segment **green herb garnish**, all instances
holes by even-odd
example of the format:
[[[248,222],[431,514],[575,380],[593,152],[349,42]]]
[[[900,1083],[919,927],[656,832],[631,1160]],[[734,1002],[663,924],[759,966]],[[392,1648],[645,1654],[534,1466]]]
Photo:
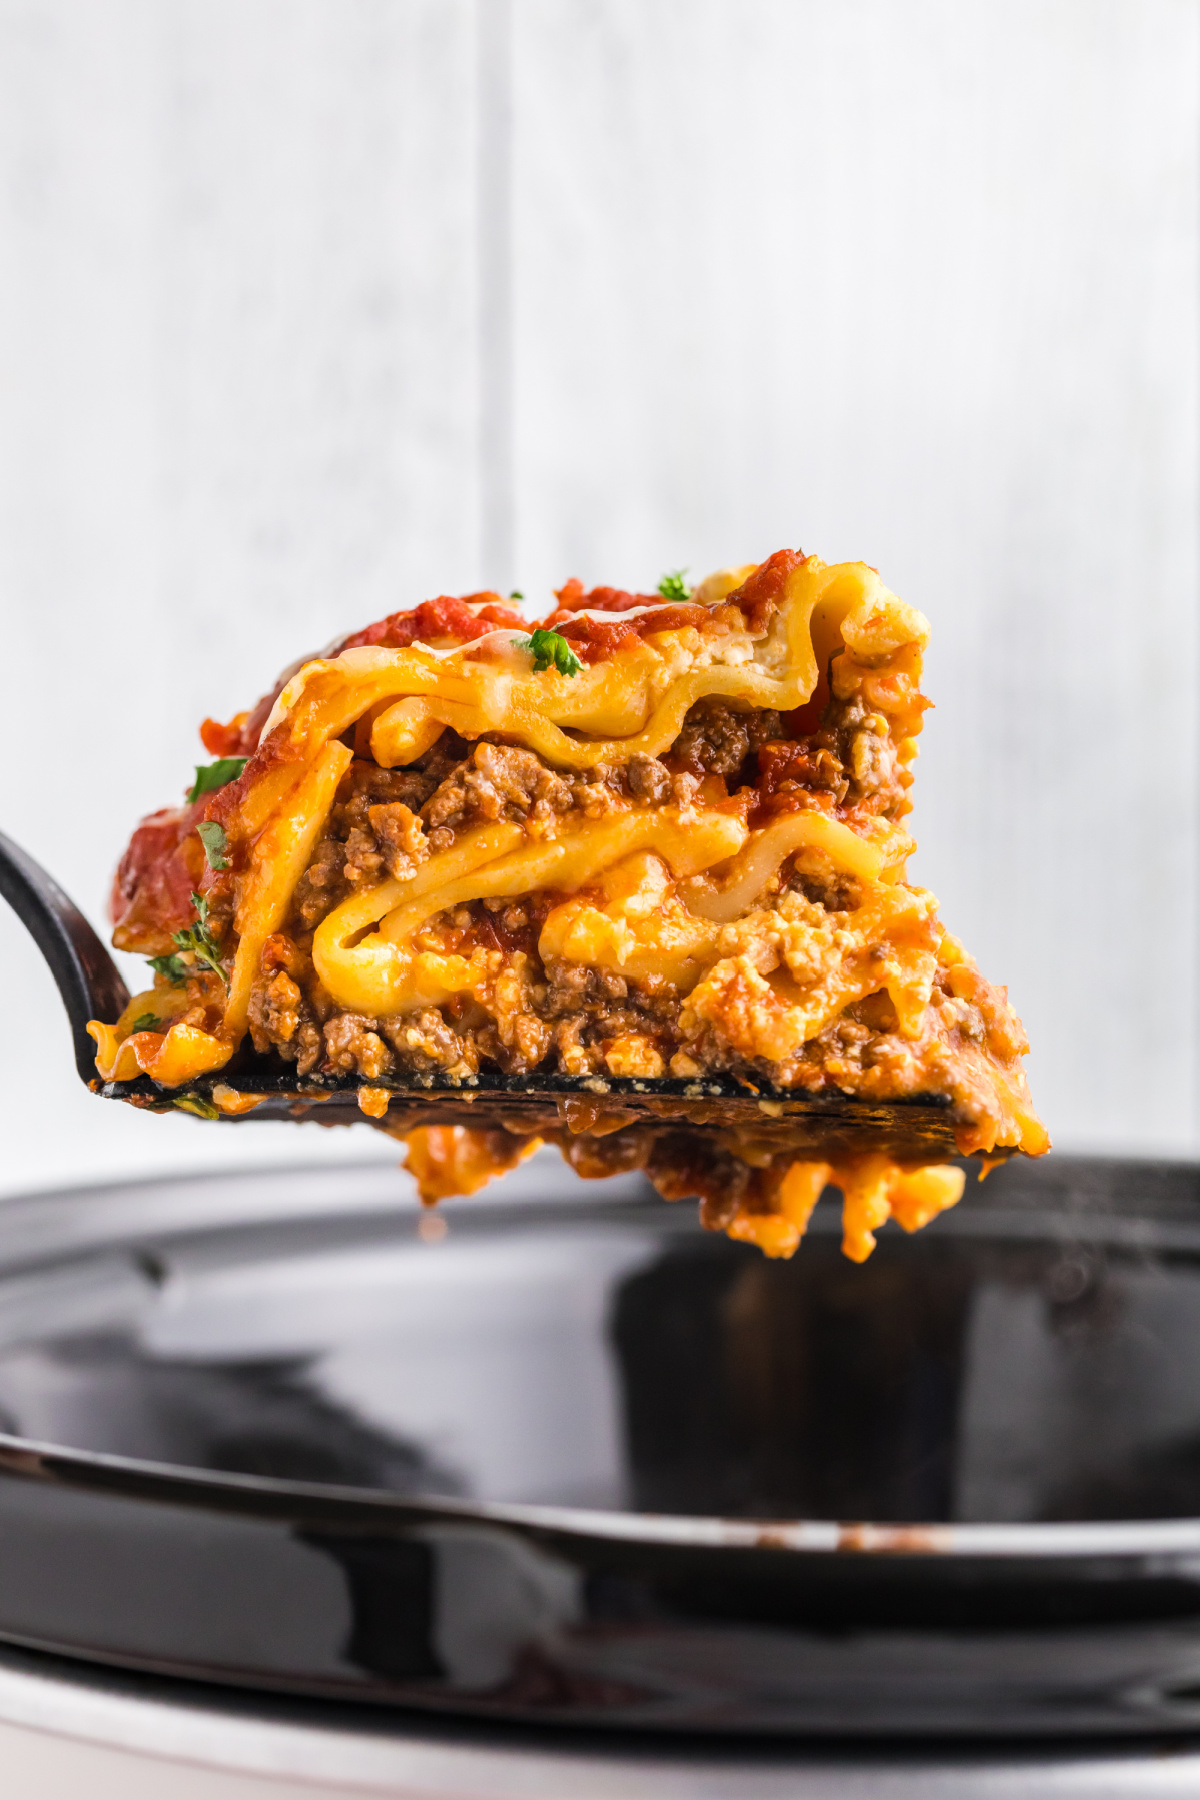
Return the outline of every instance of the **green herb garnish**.
[[[206,821],[197,825],[197,831],[202,843],[209,867],[218,872],[228,868],[228,862],[223,853],[227,847],[226,833],[221,825],[214,821]]]
[[[147,1012],[137,1017],[130,1025],[128,1036],[138,1032],[156,1029],[161,1025],[162,1021],[153,1013]]]
[[[185,986],[188,976],[188,969],[179,956],[172,953],[148,959],[148,965],[159,975],[163,977],[173,986]]]
[[[657,585],[657,591],[666,600],[682,603],[689,601],[691,591],[684,579],[686,571],[681,569],[664,575]]]
[[[218,1109],[209,1101],[199,1096],[187,1096],[174,1100],[174,1106],[178,1109],[190,1113],[200,1118],[211,1120],[219,1119],[220,1115]]]
[[[523,601],[525,597],[522,591],[518,590],[511,590],[509,596],[510,600],[519,601]]]
[[[220,977],[225,986],[229,987],[229,978],[221,964],[219,944],[208,926],[208,902],[194,891],[190,896],[198,915],[198,923],[173,935],[172,941],[180,952],[191,953],[197,962],[208,967]]]
[[[575,676],[582,669],[582,664],[566,639],[556,632],[539,628],[527,639],[514,639],[513,642],[527,648],[532,655],[534,672],[544,672],[552,667],[565,676]]]
[[[207,766],[195,766],[196,780],[186,797],[188,803],[192,804],[203,795],[220,789],[240,776],[248,759],[243,757],[220,758]]]

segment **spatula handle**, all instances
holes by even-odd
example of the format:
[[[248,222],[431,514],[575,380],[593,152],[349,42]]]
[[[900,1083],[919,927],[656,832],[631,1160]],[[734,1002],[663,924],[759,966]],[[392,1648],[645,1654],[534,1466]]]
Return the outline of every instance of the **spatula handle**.
[[[95,1079],[95,1045],[85,1028],[89,1018],[113,1022],[128,1003],[129,993],[109,953],[85,917],[52,878],[19,846],[0,833],[0,891],[29,931],[50,968],[65,1007],[73,1037],[77,1070],[85,1083]]]

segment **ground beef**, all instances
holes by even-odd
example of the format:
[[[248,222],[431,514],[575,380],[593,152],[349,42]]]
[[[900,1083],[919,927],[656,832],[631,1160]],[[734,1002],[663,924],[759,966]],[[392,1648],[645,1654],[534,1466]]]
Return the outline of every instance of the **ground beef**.
[[[774,807],[783,809],[811,793],[829,796],[834,805],[842,803],[849,792],[850,782],[845,768],[833,750],[819,741],[819,736],[772,742],[761,745],[758,756],[759,772],[757,786],[760,801],[770,810]]]
[[[345,844],[341,871],[343,880],[352,886],[370,887],[377,884],[382,878],[384,870],[384,855],[371,830],[357,827],[350,832]]]
[[[846,701],[833,700],[827,708],[819,731],[798,739],[772,741],[759,746],[757,787],[762,812],[783,811],[805,802],[805,793],[828,796],[834,805],[852,807],[865,803],[874,811],[893,818],[903,809],[907,785],[885,715],[870,710],[857,693]]]
[[[635,798],[655,804],[663,804],[671,791],[671,773],[659,759],[642,754],[638,754],[631,758],[627,768],[627,778],[630,790]]]
[[[837,736],[840,759],[850,772],[855,795],[864,797],[878,795],[898,800],[904,797],[905,787],[898,779],[900,772],[896,750],[891,738],[887,718],[867,708],[858,695],[840,707],[836,701],[831,708],[826,728]]]
[[[805,898],[831,912],[850,912],[859,904],[859,886],[852,877],[834,867],[828,859],[810,854],[798,856],[785,882],[785,888],[803,894]]]
[[[672,763],[678,768],[695,775],[713,773],[727,777],[739,774],[750,755],[766,742],[783,737],[780,713],[772,710],[738,711],[721,699],[709,697],[696,702],[686,716],[682,728],[669,753]]]
[[[302,997],[300,987],[283,970],[279,970],[270,980],[255,986],[252,992],[248,1012],[249,1025],[255,1050],[262,1053],[273,1047],[289,1044],[299,1028]]]
[[[587,1077],[596,1073],[601,1065],[599,1051],[584,1043],[584,1033],[587,1023],[586,1014],[575,1013],[559,1020],[554,1030],[552,1041],[559,1072],[575,1078]]]
[[[461,764],[439,786],[425,807],[424,817],[433,850],[449,847],[455,831],[468,824],[483,821],[523,822],[529,818],[547,818],[568,812],[575,801],[572,782],[549,767],[534,752],[481,740],[468,763]]]
[[[547,983],[545,1009],[548,1017],[555,1018],[598,1002],[609,1004],[625,1000],[629,991],[625,979],[616,973],[564,961],[553,961],[546,968]]]
[[[370,808],[376,805],[402,802],[415,812],[419,811],[443,777],[444,769],[432,750],[426,758],[409,768],[387,770],[379,767],[373,762],[356,758],[340,781],[329,821],[330,835],[344,840],[353,828],[367,825]]]
[[[380,848],[388,875],[396,879],[408,879],[428,857],[429,851],[421,821],[402,801],[369,806],[368,815],[371,829]]]
[[[493,1013],[466,999],[446,1010],[462,1015],[452,1021],[442,1009],[427,1008],[410,1015],[379,1019],[354,1013],[335,1013],[328,995],[321,990],[304,947],[278,933],[269,942],[250,1002],[250,1024],[256,1051],[274,1049],[304,1075],[317,1067],[327,1073],[354,1072],[372,1080],[394,1068],[418,1077],[439,1071],[455,1079],[469,1079],[487,1062],[514,1074],[549,1065],[571,1075],[607,1074],[604,1049],[615,1040],[635,1034],[659,1046],[665,1062],[673,1050],[678,1001],[668,992],[633,990],[620,974],[558,962],[544,970],[536,954],[521,953],[496,981]],[[490,916],[478,902],[474,908],[463,908],[463,930],[473,933]],[[302,979],[298,981],[281,965],[286,961]]]
[[[515,1011],[504,1022],[504,1029],[498,1032],[502,1048],[497,1058],[508,1073],[522,1073],[531,1071],[542,1063],[552,1042],[553,1032],[533,1011]]]
[[[435,758],[436,747],[414,767],[387,771],[370,762],[356,758],[341,780],[325,830],[293,896],[292,924],[302,932],[312,931],[336,905],[359,887],[373,885],[387,874],[406,879],[430,853],[417,812],[434,792],[444,772],[444,762]]]
[[[657,1046],[666,1063],[674,1047],[679,1007],[678,997],[668,990],[656,992],[652,984],[632,990],[624,977],[617,973],[556,960],[547,966],[544,990],[533,989],[539,1013],[554,1023],[553,1044],[559,1072],[575,1075],[606,1072],[603,1051],[613,1040],[628,1036],[646,1037]]]
[[[476,1072],[479,1065],[478,1049],[470,1036],[464,1037],[455,1032],[438,1009],[428,1008],[408,1016],[380,1021],[378,1028],[406,1068],[420,1074],[436,1070],[465,1076]]]
[[[586,818],[593,820],[601,818],[614,811],[622,810],[627,804],[624,770],[599,764],[576,776],[572,783],[574,805]]]
[[[263,971],[268,974],[273,970],[282,969],[303,987],[307,984],[312,975],[312,962],[308,947],[297,942],[285,933],[273,933],[265,941],[260,960]]]
[[[378,1021],[351,1013],[342,1013],[331,1019],[324,1027],[324,1038],[327,1061],[334,1071],[355,1072],[369,1079],[374,1079],[388,1071],[393,1063],[393,1056],[387,1045],[374,1028]]]
[[[297,884],[292,900],[292,922],[302,930],[312,931],[347,892],[343,876],[345,844],[327,836],[317,844],[312,860]]]
[[[295,1042],[297,1075],[303,1078],[313,1071],[324,1057],[324,1040],[322,1032],[313,1021],[304,1021],[298,1030]]]
[[[519,951],[531,959],[536,958],[536,948],[545,919],[560,897],[549,891],[540,891],[516,900],[505,897],[487,897],[465,910],[467,926],[473,938],[486,949],[499,949],[508,957]]]
[[[353,826],[346,840],[341,872],[343,880],[352,886],[373,886],[386,875],[406,879],[428,858],[429,850],[420,819],[401,801],[368,806],[366,826]]]

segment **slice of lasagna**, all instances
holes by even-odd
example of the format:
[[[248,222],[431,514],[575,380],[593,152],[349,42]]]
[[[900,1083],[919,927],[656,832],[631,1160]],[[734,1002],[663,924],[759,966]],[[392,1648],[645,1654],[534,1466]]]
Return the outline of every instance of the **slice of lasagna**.
[[[913,1230],[960,1197],[964,1177],[946,1155],[1046,1150],[1020,1063],[1027,1044],[1016,1014],[939,922],[934,895],[904,880],[913,841],[903,826],[925,701],[918,685],[929,626],[861,563],[833,566],[785,549],[761,564],[714,574],[691,591],[675,576],[650,595],[566,583],[555,610],[535,628],[493,593],[435,600],[389,617],[293,667],[252,713],[201,730],[214,762],[199,770],[184,806],[154,814],[136,830],[113,884],[114,944],[150,956],[155,979],[116,1023],[93,1023],[99,1078],[213,1114],[257,1105],[281,1071],[280,1090],[322,1101],[353,1088],[362,1113],[406,1141],[424,1198],[471,1191],[548,1138],[587,1176],[643,1167],[664,1197],[700,1196],[705,1222],[780,1255],[791,1254],[826,1183],[843,1190],[846,1253],[861,1260],[889,1215]]]

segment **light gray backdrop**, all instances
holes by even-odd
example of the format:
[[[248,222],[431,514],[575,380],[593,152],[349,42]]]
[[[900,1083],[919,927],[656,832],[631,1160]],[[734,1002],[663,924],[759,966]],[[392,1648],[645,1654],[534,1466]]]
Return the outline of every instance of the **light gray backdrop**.
[[[869,562],[934,621],[914,871],[1028,1022],[1034,1093],[1061,1145],[1194,1150],[1197,1138],[1197,240],[1200,3],[1190,0],[0,0],[0,823],[39,856],[98,921],[111,869],[138,814],[176,798],[200,750],[196,721],[246,706],[296,652],[431,593],[516,583],[540,597],[566,576],[641,585],[684,563],[695,573],[789,545]],[[77,1086],[52,985],[8,912],[0,913],[0,1187],[14,1188],[130,1169],[379,1150],[366,1133],[229,1132],[102,1107]]]

